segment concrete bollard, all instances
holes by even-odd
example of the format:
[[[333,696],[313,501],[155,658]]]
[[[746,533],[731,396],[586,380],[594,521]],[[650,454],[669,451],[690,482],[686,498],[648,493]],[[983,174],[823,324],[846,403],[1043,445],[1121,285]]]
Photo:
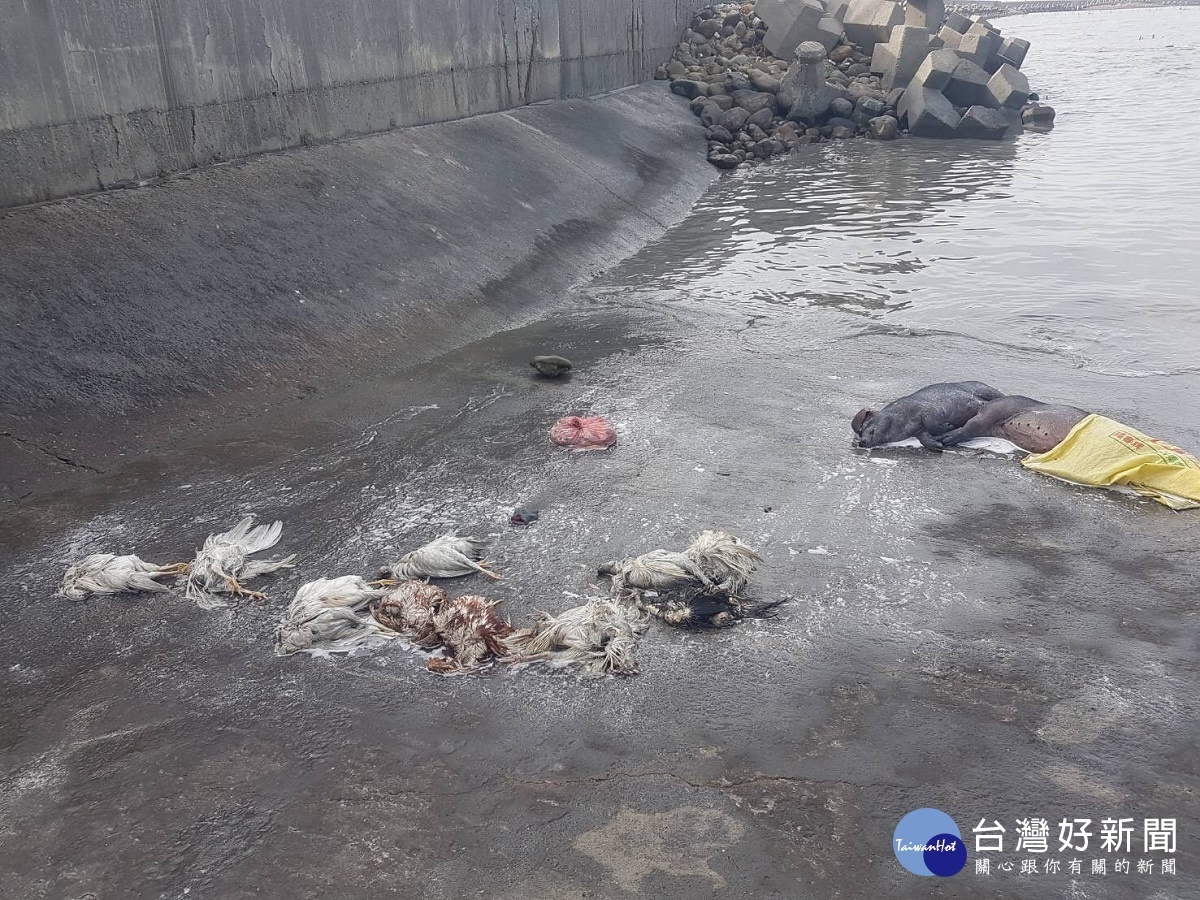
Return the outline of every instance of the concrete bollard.
[[[782,81],[781,92],[787,92],[794,100],[786,118],[796,121],[811,122],[826,112],[837,93],[824,79],[825,47],[816,41],[805,41],[797,47],[794,59]]]

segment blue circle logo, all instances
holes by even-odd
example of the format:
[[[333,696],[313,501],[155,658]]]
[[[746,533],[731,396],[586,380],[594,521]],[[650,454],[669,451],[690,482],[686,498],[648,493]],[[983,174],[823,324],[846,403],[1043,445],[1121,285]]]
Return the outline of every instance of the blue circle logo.
[[[909,813],[901,819],[893,834],[893,849],[897,859],[904,868],[917,875],[947,877],[954,875],[963,869],[967,861],[967,852],[965,843],[956,824],[950,816],[939,810],[931,808],[921,808]]]

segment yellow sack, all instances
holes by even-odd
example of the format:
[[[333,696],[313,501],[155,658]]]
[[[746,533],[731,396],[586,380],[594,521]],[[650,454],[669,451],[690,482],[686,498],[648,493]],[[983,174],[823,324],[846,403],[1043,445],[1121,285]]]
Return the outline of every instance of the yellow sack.
[[[1176,510],[1200,508],[1200,460],[1185,451],[1107,418],[1092,413],[1077,424],[1064,440],[1045,453],[1026,456],[1021,463],[1032,470],[1078,484],[1103,487],[1123,486]]]

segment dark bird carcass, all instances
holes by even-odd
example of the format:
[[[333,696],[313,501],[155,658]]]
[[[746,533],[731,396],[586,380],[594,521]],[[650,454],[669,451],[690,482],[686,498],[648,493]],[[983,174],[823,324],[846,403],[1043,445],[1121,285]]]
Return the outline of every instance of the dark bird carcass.
[[[599,567],[598,574],[612,577],[613,597],[632,600],[651,615],[671,625],[693,628],[724,627],[747,617],[767,618],[782,601],[755,603],[748,601],[743,595],[760,558],[756,552],[734,536],[721,531],[704,531],[683,551],[654,550],[640,556],[611,561]]]

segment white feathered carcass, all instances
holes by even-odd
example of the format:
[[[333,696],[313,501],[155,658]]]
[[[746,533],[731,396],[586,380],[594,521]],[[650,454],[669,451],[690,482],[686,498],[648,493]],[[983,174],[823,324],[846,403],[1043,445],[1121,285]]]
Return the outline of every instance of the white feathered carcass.
[[[396,562],[379,570],[379,578],[391,581],[400,581],[406,579],[439,578],[455,578],[479,572],[494,580],[500,580],[500,576],[489,568],[483,557],[487,542],[481,539],[472,537],[461,537],[452,531],[419,548],[404,555]]]
[[[647,628],[647,618],[639,608],[611,599],[593,599],[583,605],[569,609],[557,615],[538,612],[534,625],[517,630],[505,640],[510,653],[506,661],[518,666],[541,663],[556,669],[578,666],[591,673],[636,674],[637,668],[634,651],[638,638]]]
[[[725,626],[747,617],[767,617],[782,601],[759,604],[748,603],[742,596],[760,558],[757,553],[734,536],[724,532],[708,530],[703,532],[682,552],[656,550],[640,556],[608,562],[599,568],[599,575],[611,575],[614,599],[631,599],[651,615],[671,625],[700,628]]]
[[[188,564],[184,563],[163,566],[145,561],[134,555],[117,555],[100,553],[91,555],[70,565],[63,578],[59,593],[71,599],[82,599],[91,594],[110,594],[126,592],[165,592],[170,588],[160,583],[159,579],[178,577],[188,572]]]
[[[345,652],[349,653],[378,639],[394,638],[399,635],[368,617],[357,613],[386,592],[380,588],[373,588],[358,576],[344,576],[330,579],[318,579],[301,586],[285,611],[276,630],[275,653],[284,656],[304,651],[317,655]]]
[[[247,516],[228,531],[208,536],[189,569],[186,595],[205,609],[219,608],[229,605],[215,595],[222,593],[265,600],[265,593],[245,589],[240,582],[285,568],[294,568],[295,555],[290,555],[281,559],[252,560],[247,557],[273,547],[279,541],[283,526],[280,520],[268,525],[253,526],[253,516]]]
[[[701,532],[683,553],[694,562],[710,581],[730,594],[739,595],[747,586],[750,578],[761,560],[761,556],[735,536],[722,531],[706,530]]]
[[[609,561],[599,567],[597,574],[611,576],[614,593],[620,593],[629,589],[654,591],[686,586],[705,587],[712,583],[692,558],[680,552],[657,549],[636,557]]]

